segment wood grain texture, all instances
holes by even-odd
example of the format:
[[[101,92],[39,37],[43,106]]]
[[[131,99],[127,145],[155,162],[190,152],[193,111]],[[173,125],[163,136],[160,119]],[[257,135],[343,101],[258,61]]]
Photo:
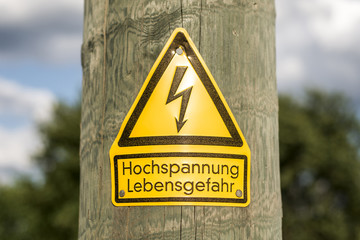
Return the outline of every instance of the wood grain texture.
[[[251,1],[247,0],[181,0],[175,1],[153,0],[107,0],[103,1],[85,0],[84,41],[82,49],[83,83],[80,159],[81,158],[81,182],[79,228],[79,239],[281,239],[281,221],[282,215],[280,189],[278,135],[278,108],[275,69],[275,17],[274,0]],[[164,207],[114,207],[111,202],[111,191],[110,166],[108,153],[123,120],[158,55],[175,27],[184,27],[189,33],[219,86],[239,125],[243,132],[252,152],[251,179],[251,204],[246,208],[186,206]]]

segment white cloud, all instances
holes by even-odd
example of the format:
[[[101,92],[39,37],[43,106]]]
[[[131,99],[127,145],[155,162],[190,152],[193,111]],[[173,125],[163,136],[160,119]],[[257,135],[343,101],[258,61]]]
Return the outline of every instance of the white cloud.
[[[346,50],[355,44],[359,44],[360,36],[359,28],[360,24],[360,2],[352,0],[318,0],[314,1],[312,0],[310,4],[308,1],[300,1],[298,5],[304,11],[309,29],[317,41],[323,46],[335,50]]]
[[[360,93],[359,95],[360,83],[359,79],[360,73],[359,63],[360,61],[360,33],[359,29],[360,23],[360,1],[350,0],[276,0],[277,14],[277,23],[276,27],[277,35],[277,74],[279,91],[291,92],[300,90],[304,87],[316,87],[328,91],[341,91],[351,97],[355,103],[360,103]]]
[[[50,121],[52,113],[52,107],[55,102],[55,97],[49,91],[40,89],[32,88],[20,85],[16,83],[0,78],[0,176],[0,181],[5,182],[9,182],[14,174],[19,172],[28,173],[32,172],[34,168],[31,163],[31,156],[37,152],[42,146],[39,136],[36,129],[36,123],[43,121]],[[20,126],[11,127],[7,126],[1,122],[1,117],[6,117],[10,118],[15,122],[19,119],[25,119]]]
[[[0,126],[0,172],[1,174],[0,179],[0,183],[3,182],[7,183],[12,181],[13,174],[22,173],[30,173],[33,171],[34,167],[31,161],[31,156],[35,154],[41,148],[41,144],[40,139],[36,131],[32,125],[27,125],[19,128],[13,129],[7,129]]]
[[[80,63],[80,51],[82,35],[83,13],[83,0],[63,0],[59,1],[37,0],[14,0],[10,1],[6,0],[0,0],[0,60],[7,63],[10,61],[18,61],[33,60],[58,64],[59,62],[67,64]],[[58,51],[58,48],[54,50],[53,42],[58,43],[61,41],[61,47],[62,51]]]
[[[6,114],[11,114],[16,115],[20,117],[30,117],[34,121],[46,121],[50,120],[52,107],[55,102],[55,96],[50,92],[46,90],[28,87],[23,86],[17,83],[7,80],[0,78],[0,113],[5,115]]]
[[[31,21],[35,18],[40,17],[45,14],[50,14],[57,11],[65,10],[69,10],[78,12],[82,14],[83,6],[83,1],[79,0],[63,0],[59,1],[37,0],[15,0],[11,1],[5,0],[0,0],[0,23],[5,24],[21,24],[26,21]]]
[[[278,75],[283,76],[279,79],[279,83],[280,90],[287,90],[292,88],[293,87],[301,87],[301,82],[304,77],[304,65],[301,58],[297,58],[293,56],[290,56],[290,57],[282,59],[280,61],[281,68],[279,69],[278,70]]]
[[[308,46],[308,44],[315,41],[323,47],[327,47],[333,50],[339,48],[342,50],[350,47],[357,43],[360,38],[360,33],[359,29],[360,23],[360,1],[348,0],[295,0],[291,1],[283,0],[276,0],[277,12],[277,34],[280,38],[280,41],[286,40],[287,44],[299,46]]]

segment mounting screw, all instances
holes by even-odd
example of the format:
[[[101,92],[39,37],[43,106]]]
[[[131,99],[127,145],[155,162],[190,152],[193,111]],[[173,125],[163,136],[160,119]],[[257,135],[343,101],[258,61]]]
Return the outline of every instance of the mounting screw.
[[[179,46],[176,50],[176,52],[179,56],[180,55],[183,53],[183,49],[180,47]]]
[[[242,195],[242,191],[241,190],[237,190],[236,192],[236,196],[240,198]]]
[[[125,192],[126,191],[122,190],[120,192],[120,197],[124,197],[125,196]]]

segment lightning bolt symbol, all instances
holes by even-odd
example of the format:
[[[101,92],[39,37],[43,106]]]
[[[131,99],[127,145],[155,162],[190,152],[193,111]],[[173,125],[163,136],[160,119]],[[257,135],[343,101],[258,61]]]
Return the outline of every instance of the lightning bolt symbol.
[[[177,127],[177,132],[179,133],[182,127],[183,127],[187,120],[184,121],[185,114],[188,104],[191,93],[193,87],[192,86],[188,88],[177,94],[176,93],[177,90],[185,73],[188,67],[184,66],[182,67],[177,67],[174,76],[170,89],[166,103],[167,104],[177,99],[178,98],[182,97],[182,100],[180,110],[179,119],[175,118],[176,123]]]

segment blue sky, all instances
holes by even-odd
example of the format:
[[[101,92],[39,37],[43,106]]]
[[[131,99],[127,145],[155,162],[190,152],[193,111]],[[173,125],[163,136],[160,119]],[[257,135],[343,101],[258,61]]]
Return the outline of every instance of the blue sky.
[[[42,145],[36,129],[36,123],[51,120],[52,106],[57,101],[73,103],[80,99],[82,75],[80,60],[80,50],[82,41],[83,1],[77,0],[50,1],[46,0],[0,0],[0,183],[8,183],[20,173],[32,174],[37,171],[31,162],[31,156],[40,150]],[[300,96],[304,88],[313,87],[329,91],[340,91],[349,96],[360,110],[360,13],[360,2],[356,0],[276,0],[277,16],[276,36],[277,42],[277,77],[279,92]]]
[[[74,0],[49,1],[45,0],[0,0],[0,182],[7,183],[20,174],[33,174],[36,170],[31,161],[31,156],[40,151],[42,144],[35,126],[40,122],[51,120],[53,104],[58,101],[73,103],[80,99],[82,75],[80,60],[80,51],[82,40],[83,10],[83,1]]]

